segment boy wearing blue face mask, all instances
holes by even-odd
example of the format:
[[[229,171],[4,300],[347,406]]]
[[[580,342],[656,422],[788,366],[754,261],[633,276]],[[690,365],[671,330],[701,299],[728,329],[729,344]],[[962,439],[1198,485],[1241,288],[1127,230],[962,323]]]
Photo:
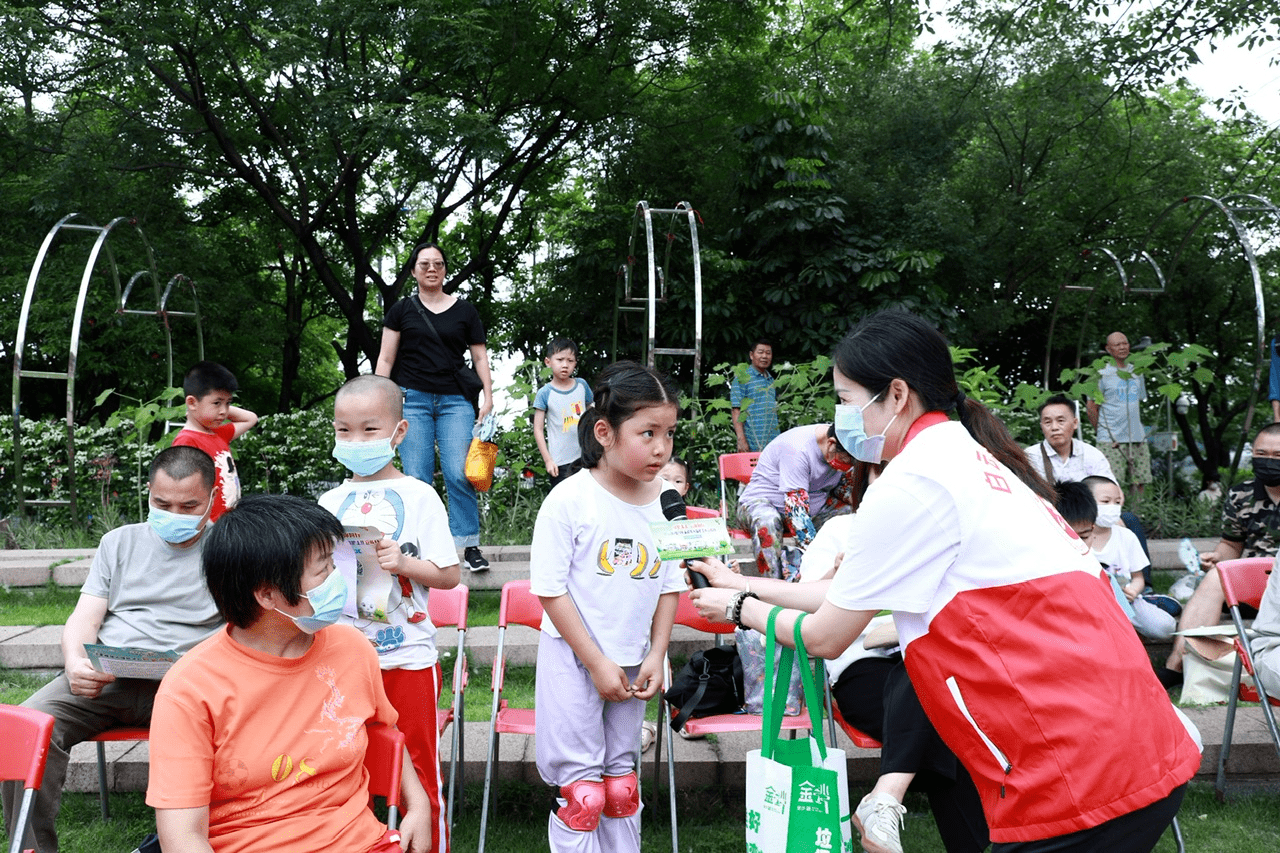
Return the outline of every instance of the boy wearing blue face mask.
[[[360,632],[337,623],[346,597],[345,581],[332,562],[334,549],[343,528],[327,511],[299,497],[255,494],[238,503],[210,532],[201,560],[209,592],[228,625],[185,655],[168,673],[156,697],[147,802],[156,809],[157,832],[164,850],[182,851],[306,853],[323,849],[377,853],[426,850],[432,810],[416,774],[402,773],[401,782],[406,811],[399,832],[389,831],[371,812],[364,762],[369,722],[396,725],[397,715],[382,687],[376,655]]]
[[[384,376],[362,375],[346,383],[335,396],[333,456],[353,473],[351,478],[322,496],[319,503],[339,520],[349,535],[358,528],[374,528],[383,536],[376,546],[377,567],[359,567],[351,544],[341,543],[335,551],[335,562],[353,591],[342,620],[361,629],[377,651],[386,693],[397,710],[413,764],[433,806],[432,850],[448,850],[446,818],[440,806],[441,784],[438,755],[438,733],[435,712],[441,681],[434,627],[428,616],[428,589],[456,587],[461,573],[443,502],[431,486],[398,470],[392,461],[410,426],[403,417],[401,388]]]

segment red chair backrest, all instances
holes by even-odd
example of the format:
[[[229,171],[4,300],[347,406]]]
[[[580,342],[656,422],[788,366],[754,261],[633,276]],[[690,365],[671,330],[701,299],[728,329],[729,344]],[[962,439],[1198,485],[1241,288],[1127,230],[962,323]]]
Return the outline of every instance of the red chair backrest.
[[[438,627],[454,625],[463,630],[466,629],[467,608],[469,596],[469,588],[464,584],[459,584],[451,589],[431,588],[428,593],[428,611],[432,624]]]
[[[1246,558],[1221,561],[1216,565],[1227,605],[1246,604],[1257,609],[1260,603],[1275,562],[1275,558]]]
[[[711,518],[716,518],[720,517],[720,513],[714,509],[692,506],[686,506],[686,512],[688,519]]]
[[[9,705],[0,705],[0,781],[22,781],[25,788],[38,789],[43,776],[55,718],[38,710]]]
[[[403,769],[405,735],[397,729],[377,722],[371,722],[366,725],[368,740],[364,763],[370,775],[369,794],[386,797],[389,805],[399,806],[400,794],[400,780]]]
[[[711,622],[700,615],[690,598],[689,591],[680,592],[674,623],[712,634],[731,634],[736,630],[734,625],[726,623]]]
[[[543,609],[540,600],[530,592],[530,582],[526,580],[516,580],[504,584],[501,595],[499,619],[499,626],[504,627],[510,624],[519,624],[535,629],[540,629],[543,613]]]
[[[719,471],[721,480],[732,479],[744,484],[750,481],[753,471],[758,462],[760,454],[756,452],[742,452],[744,453],[723,454],[719,456]]]

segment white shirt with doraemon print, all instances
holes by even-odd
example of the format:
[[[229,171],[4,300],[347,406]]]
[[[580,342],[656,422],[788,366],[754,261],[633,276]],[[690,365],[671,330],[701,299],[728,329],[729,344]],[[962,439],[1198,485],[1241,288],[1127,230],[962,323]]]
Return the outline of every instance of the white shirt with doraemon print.
[[[416,478],[408,477],[358,482],[349,480],[324,494],[318,502],[348,527],[373,526],[400,544],[403,554],[430,561],[443,568],[459,562],[442,500],[433,488]],[[348,584],[348,599],[342,620],[361,629],[375,646],[382,669],[424,669],[435,665],[438,655],[434,640],[436,630],[428,615],[428,588],[409,578],[392,574],[385,607],[373,612],[367,605],[368,595],[361,596],[358,587],[355,554],[345,541],[335,546],[334,561]]]

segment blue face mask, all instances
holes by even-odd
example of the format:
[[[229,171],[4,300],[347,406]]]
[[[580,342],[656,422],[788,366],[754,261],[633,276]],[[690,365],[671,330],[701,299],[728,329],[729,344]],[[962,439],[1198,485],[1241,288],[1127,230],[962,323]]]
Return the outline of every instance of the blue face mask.
[[[192,539],[201,532],[201,526],[207,517],[209,509],[200,515],[174,513],[149,505],[148,522],[157,535],[169,544],[182,544]],[[213,503],[210,498],[210,508]]]
[[[879,464],[881,461],[887,430],[896,418],[896,413],[880,435],[868,436],[865,431],[863,416],[863,410],[881,396],[877,394],[864,406],[841,404],[835,406],[834,428],[837,440],[855,459],[872,464]]]
[[[332,456],[344,466],[359,477],[371,476],[381,470],[394,459],[395,451],[391,444],[391,437],[369,441],[357,441],[335,440]]]
[[[305,616],[294,616],[276,608],[278,612],[292,620],[299,629],[308,634],[314,634],[323,628],[335,624],[342,614],[347,598],[347,586],[343,575],[335,568],[321,584],[302,595],[311,603],[314,614]]]

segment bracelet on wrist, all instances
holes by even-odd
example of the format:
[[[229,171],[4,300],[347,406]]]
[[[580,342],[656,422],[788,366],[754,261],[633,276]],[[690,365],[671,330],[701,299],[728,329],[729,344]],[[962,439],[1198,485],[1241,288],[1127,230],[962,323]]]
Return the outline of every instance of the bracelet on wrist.
[[[759,597],[755,594],[748,591],[738,592],[732,603],[732,611],[730,615],[730,621],[741,629],[746,627],[741,620],[741,616],[744,603],[747,598],[754,598],[758,600]]]

